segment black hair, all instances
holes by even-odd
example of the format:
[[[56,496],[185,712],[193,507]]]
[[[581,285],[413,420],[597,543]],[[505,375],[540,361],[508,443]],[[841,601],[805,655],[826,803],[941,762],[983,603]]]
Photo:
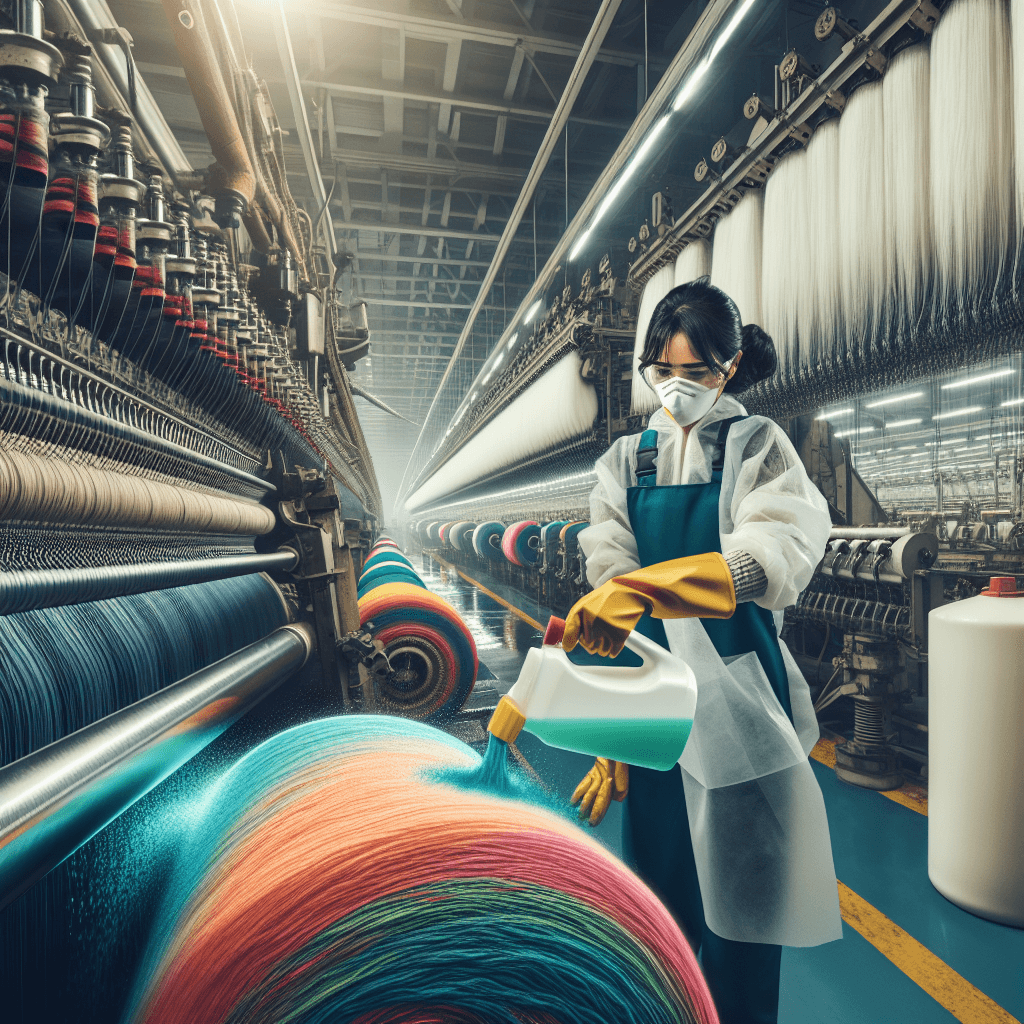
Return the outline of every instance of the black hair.
[[[656,307],[649,323],[639,366],[640,370],[653,363],[661,361],[662,354],[671,339],[681,333],[686,335],[692,349],[709,368],[718,369],[742,348],[743,355],[735,373],[725,386],[727,392],[738,393],[776,373],[778,363],[774,343],[768,334],[755,324],[743,325],[735,302],[705,276],[672,289]]]

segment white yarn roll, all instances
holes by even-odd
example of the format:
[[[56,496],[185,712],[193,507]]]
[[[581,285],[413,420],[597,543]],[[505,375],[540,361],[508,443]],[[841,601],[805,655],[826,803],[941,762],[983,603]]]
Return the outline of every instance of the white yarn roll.
[[[703,238],[689,243],[680,253],[675,262],[674,287],[711,274],[712,262],[712,251],[710,243]]]
[[[929,89],[930,59],[928,45],[922,44],[905,49],[891,61],[882,82],[885,186],[885,253],[889,263],[896,322],[901,330],[911,329],[920,322],[926,294],[931,284],[933,253],[931,225],[929,153]]]
[[[886,238],[885,219],[887,185],[885,174],[882,82],[878,81],[860,86],[849,98],[838,127],[838,220],[841,245],[836,246],[840,265],[840,305],[842,330],[854,355],[872,353],[881,340],[890,284],[886,246],[879,243]],[[831,209],[817,206],[817,213],[830,219]]]
[[[936,312],[942,317],[975,310],[1005,274],[1014,234],[1013,121],[1009,16],[1006,0],[952,0],[935,29],[931,43],[930,110],[931,203],[936,262]]]
[[[1024,241],[1024,0],[1010,0],[1011,47],[1013,74],[1013,106],[1015,147],[1014,152],[1018,246]]]
[[[839,190],[839,120],[834,118],[818,126],[807,147],[806,189],[803,195],[793,195],[800,235],[798,243],[801,252],[797,299],[797,326],[799,342],[798,368],[812,368],[837,361],[844,355],[849,342],[843,330],[841,296],[842,252],[846,239],[841,235],[840,204],[844,201]]]
[[[583,436],[591,430],[598,411],[598,402],[595,389],[580,378],[581,362],[578,352],[570,352],[489,423],[408,498],[407,508],[412,510],[432,503],[506,467],[559,444]]]
[[[261,505],[180,488],[158,482],[13,450],[0,453],[0,520],[21,520],[50,523],[115,526],[135,528],[253,536],[270,533],[277,519],[271,510]]]
[[[660,407],[660,402],[655,393],[649,388],[639,372],[639,363],[643,349],[649,324],[657,305],[676,285],[684,282],[677,280],[676,269],[670,264],[658,270],[647,282],[642,293],[638,314],[637,327],[633,359],[633,375],[631,391],[631,412],[635,415],[653,412]],[[690,250],[693,246],[688,246],[678,258]]]
[[[762,299],[762,326],[775,342],[781,372],[786,372],[794,366],[797,353],[797,293],[801,283],[801,275],[808,271],[804,239],[801,235],[802,207],[806,190],[807,152],[801,149],[785,156],[779,161],[766,183],[763,214]]]
[[[731,297],[738,307],[742,322],[762,325],[761,293],[764,195],[763,190],[757,189],[747,193],[732,210],[718,222],[715,231],[712,258],[711,282]]]

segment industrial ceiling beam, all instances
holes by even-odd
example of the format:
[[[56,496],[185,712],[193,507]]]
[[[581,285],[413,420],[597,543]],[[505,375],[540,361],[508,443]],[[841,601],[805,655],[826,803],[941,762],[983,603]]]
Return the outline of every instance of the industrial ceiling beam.
[[[509,103],[446,92],[432,92],[420,91],[383,84],[342,83],[305,79],[302,85],[312,89],[322,89],[327,93],[365,96],[384,99],[399,99],[426,104],[437,104],[521,119],[547,121],[552,117],[553,110],[536,107],[513,105]],[[605,118],[571,117],[573,123],[624,131],[629,123]],[[338,131],[344,131],[344,126],[338,126]]]
[[[338,0],[334,0],[329,4],[321,2],[311,6],[310,10],[323,18],[383,27],[403,27],[410,37],[445,43],[452,38],[506,47],[514,47],[519,43],[535,53],[546,53],[576,58],[582,50],[581,44],[567,37],[524,33],[515,28],[465,18],[458,20],[426,17],[398,11],[367,7]],[[631,67],[644,62],[643,52],[608,47],[601,49],[594,57],[599,61]],[[664,61],[659,61],[658,66],[664,66]]]
[[[414,237],[422,236],[437,237],[454,240],[471,240],[479,242],[497,243],[500,236],[483,234],[479,232],[467,231],[438,226],[398,223],[384,223],[336,222],[336,230],[369,231],[387,234],[402,234]],[[382,254],[381,259],[391,258]]]
[[[444,175],[454,179],[479,179],[520,182],[525,178],[527,170],[506,166],[450,160],[433,159],[403,154],[392,154],[363,150],[349,149],[338,155],[346,166],[364,169],[385,169],[425,175]]]

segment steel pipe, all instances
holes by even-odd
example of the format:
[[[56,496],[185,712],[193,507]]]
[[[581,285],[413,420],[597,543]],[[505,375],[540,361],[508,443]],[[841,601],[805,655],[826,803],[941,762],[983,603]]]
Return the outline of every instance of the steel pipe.
[[[298,554],[288,547],[268,554],[250,554],[204,559],[168,561],[142,564],[49,570],[20,570],[0,573],[0,615],[42,608],[71,605],[207,582],[278,569],[286,571],[296,567]]]
[[[100,831],[105,826],[225,731],[228,727],[304,665],[314,646],[312,630],[304,624],[292,624],[188,677],[65,738],[0,769],[0,909],[6,906]]]

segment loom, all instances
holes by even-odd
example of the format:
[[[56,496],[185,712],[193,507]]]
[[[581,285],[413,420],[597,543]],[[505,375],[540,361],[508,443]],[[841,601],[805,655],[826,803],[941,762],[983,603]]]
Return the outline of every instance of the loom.
[[[809,588],[787,615],[786,633],[818,693],[819,710],[852,714],[853,739],[837,747],[839,775],[859,785],[884,789],[927,772],[927,728],[909,706],[926,694],[927,612],[939,604],[978,593],[990,572],[1021,573],[1020,431],[1010,394],[1003,434],[1010,449],[976,473],[934,460],[901,466],[892,454],[885,478],[902,499],[886,502],[866,477],[884,463],[851,439],[889,424],[881,414],[853,430],[833,429],[826,413],[858,399],[865,411],[888,405],[890,390],[971,366],[1017,366],[1020,317],[1021,160],[1023,132],[1005,83],[1012,81],[1019,106],[1024,63],[1020,12],[994,0],[956,0],[949,4],[894,0],[854,24],[833,6],[817,17],[812,38],[779,58],[772,95],[748,99],[697,163],[693,201],[676,217],[663,190],[652,195],[650,216],[632,233],[621,215],[595,255],[594,226],[623,187],[642,203],[651,193],[627,178],[634,152],[670,138],[666,123],[715,59],[709,47],[680,53],[509,325],[446,423],[424,434],[402,489],[412,538],[453,562],[486,571],[563,613],[589,586],[574,533],[586,525],[593,459],[618,437],[640,431],[658,402],[635,370],[647,325],[658,301],[675,285],[706,275],[736,298],[743,320],[761,324],[775,340],[781,366],[777,376],[740,396],[747,408],[782,422],[830,506],[837,531]],[[461,544],[434,524],[439,520],[485,528],[482,543]]]
[[[286,715],[386,710],[421,718],[456,714],[476,682],[473,640],[454,611],[434,595],[372,591],[374,623],[361,616],[357,580],[378,529],[382,500],[355,407],[349,373],[369,348],[365,305],[354,299],[332,237],[295,204],[282,171],[281,131],[265,85],[244,67],[222,22],[199,25],[168,4],[184,66],[217,160],[207,172],[194,172],[135,70],[131,55],[103,3],[44,4],[27,0],[12,6],[13,27],[0,31],[0,631],[5,654],[0,676],[0,904],[5,978],[29,980],[48,927],[48,906],[75,910],[68,858],[161,782],[273,695]]]

